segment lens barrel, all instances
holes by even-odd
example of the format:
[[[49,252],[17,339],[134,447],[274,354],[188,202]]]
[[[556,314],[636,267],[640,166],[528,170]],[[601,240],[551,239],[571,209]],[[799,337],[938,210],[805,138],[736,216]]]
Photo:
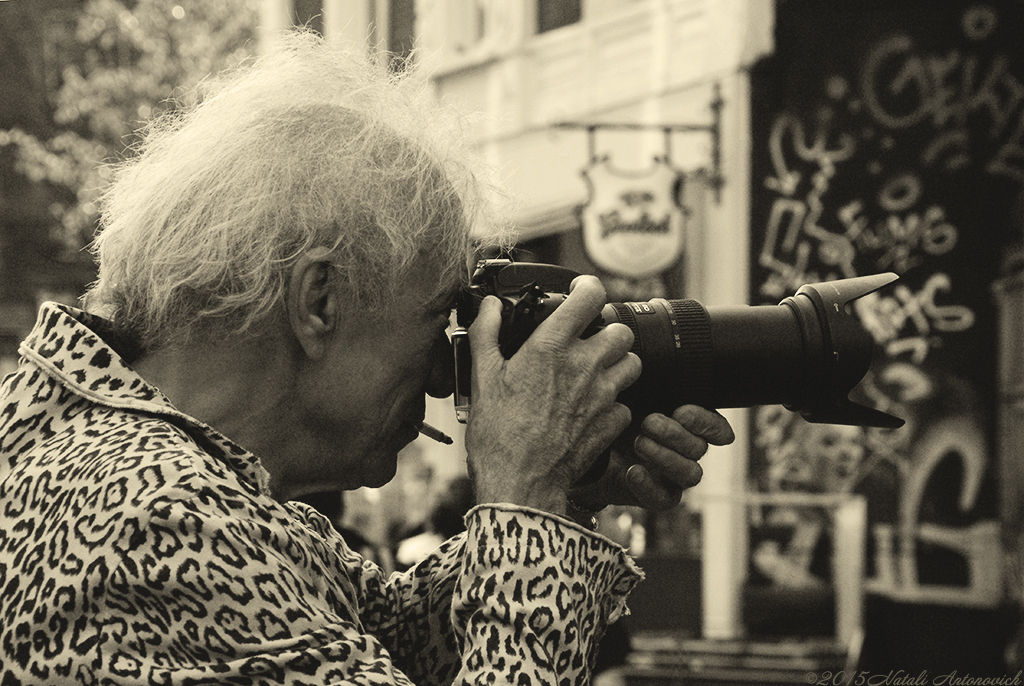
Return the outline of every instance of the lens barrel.
[[[697,301],[656,299],[645,302],[610,303],[601,313],[605,325],[619,321],[634,332],[633,352],[639,356],[644,366],[639,380],[619,397],[638,417],[655,412],[668,413],[680,405],[693,404],[711,408],[733,408],[780,404],[800,413],[809,421],[893,428],[902,425],[903,420],[850,401],[847,395],[868,371],[875,342],[847,309],[849,302],[897,278],[893,274],[806,285],[776,306],[734,306],[706,307]]]
[[[643,372],[624,400],[631,408],[669,408],[689,403],[716,408],[745,407],[764,404],[789,404],[803,396],[810,365],[797,316],[790,307],[725,307],[705,308],[699,301],[655,299],[644,303],[614,303],[607,305],[602,313],[605,323],[620,322],[632,329],[635,339],[632,351],[643,361]]]
[[[868,371],[875,343],[851,310],[851,302],[898,280],[897,274],[886,273],[804,285],[778,305],[706,307],[694,299],[644,301],[606,304],[600,317],[583,333],[584,338],[617,321],[634,331],[633,351],[644,364],[640,379],[619,396],[638,418],[654,412],[669,414],[680,405],[692,404],[715,409],[781,404],[812,422],[895,428],[904,425],[902,419],[852,401],[847,396]],[[576,272],[556,265],[511,262],[501,259],[481,261],[457,307],[459,327],[453,336],[457,374],[456,411],[460,421],[466,421],[470,410],[471,372],[468,329],[484,297],[492,294],[502,299],[503,308],[499,345],[508,359],[565,298]]]

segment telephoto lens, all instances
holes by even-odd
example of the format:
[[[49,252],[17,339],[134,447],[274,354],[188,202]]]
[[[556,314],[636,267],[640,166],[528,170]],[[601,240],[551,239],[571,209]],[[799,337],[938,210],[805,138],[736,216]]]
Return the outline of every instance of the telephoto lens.
[[[633,350],[644,363],[640,379],[619,398],[639,416],[653,411],[666,412],[686,403],[715,409],[780,404],[814,422],[898,428],[904,423],[901,419],[850,401],[847,396],[865,375],[871,363],[874,341],[850,311],[850,302],[896,280],[896,274],[882,274],[806,285],[776,306],[729,306],[707,307],[694,300],[655,299],[647,302],[611,303],[602,312],[603,323],[621,322],[629,327],[635,335]]]
[[[633,349],[644,365],[639,380],[619,397],[637,418],[653,412],[670,414],[678,405],[693,404],[713,409],[781,404],[812,422],[898,428],[904,420],[852,401],[847,397],[869,369],[875,343],[851,310],[851,302],[898,279],[896,274],[888,273],[806,285],[778,305],[706,307],[695,300],[654,299],[647,302],[609,303],[584,335],[589,335],[616,321],[630,327],[635,337]],[[504,355],[510,358],[540,323],[564,301],[576,272],[554,265],[481,260],[470,284],[459,301],[457,314],[459,326],[453,335],[456,372],[456,412],[460,422],[468,419],[471,364],[467,331],[484,297],[494,295],[502,299],[503,311],[499,342]]]

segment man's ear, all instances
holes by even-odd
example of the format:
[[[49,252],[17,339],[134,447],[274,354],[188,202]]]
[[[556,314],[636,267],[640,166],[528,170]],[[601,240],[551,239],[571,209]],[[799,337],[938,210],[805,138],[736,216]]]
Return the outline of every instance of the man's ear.
[[[325,353],[330,339],[339,329],[339,320],[344,309],[338,290],[337,279],[332,278],[333,267],[328,258],[330,250],[322,247],[313,249],[301,255],[292,268],[285,296],[289,324],[298,341],[309,358],[320,359]]]

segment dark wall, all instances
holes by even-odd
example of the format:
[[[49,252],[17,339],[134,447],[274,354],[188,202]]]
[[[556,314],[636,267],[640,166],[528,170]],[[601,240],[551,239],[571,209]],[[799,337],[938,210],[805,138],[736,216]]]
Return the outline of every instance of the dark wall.
[[[996,442],[998,340],[992,287],[1010,250],[1021,241],[1020,199],[1024,167],[1024,3],[1013,0],[985,2],[780,0],[777,4],[776,53],[755,67],[752,83],[752,303],[777,303],[804,283],[893,271],[901,280],[861,302],[856,312],[878,344],[872,368],[855,393],[858,400],[908,419],[900,431],[815,429],[769,408],[754,414],[752,472],[761,489],[865,493],[869,506],[869,618],[866,660],[904,670],[982,667],[999,673],[1009,625],[998,584],[978,571],[1003,565],[997,554],[999,518]]]

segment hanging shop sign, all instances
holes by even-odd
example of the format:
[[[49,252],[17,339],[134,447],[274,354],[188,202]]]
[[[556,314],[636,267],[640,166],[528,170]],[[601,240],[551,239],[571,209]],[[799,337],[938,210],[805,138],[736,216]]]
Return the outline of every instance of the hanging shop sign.
[[[663,272],[679,260],[684,246],[684,211],[677,201],[683,178],[682,173],[671,166],[665,158],[658,157],[648,170],[628,171],[614,168],[607,159],[594,160],[582,173],[589,187],[589,198],[581,214],[585,250],[592,262],[603,270],[628,278],[642,278]]]

